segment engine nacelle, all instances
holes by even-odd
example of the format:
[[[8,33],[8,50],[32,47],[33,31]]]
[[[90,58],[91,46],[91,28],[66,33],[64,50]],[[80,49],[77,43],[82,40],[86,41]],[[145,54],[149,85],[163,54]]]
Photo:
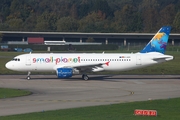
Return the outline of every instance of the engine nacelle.
[[[73,69],[71,68],[58,68],[56,72],[57,72],[57,77],[60,78],[68,78],[72,77],[73,73]]]

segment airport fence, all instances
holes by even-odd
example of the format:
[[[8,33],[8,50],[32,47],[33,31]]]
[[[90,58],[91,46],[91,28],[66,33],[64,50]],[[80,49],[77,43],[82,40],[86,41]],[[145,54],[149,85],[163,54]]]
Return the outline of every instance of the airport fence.
[[[20,48],[25,49],[30,48],[34,51],[78,51],[108,51],[119,50],[121,52],[136,52],[143,49],[146,45],[148,43],[132,43],[125,45],[122,43],[111,43],[107,45],[104,44],[100,45],[70,45],[72,46],[66,45],[35,45],[31,44],[27,45],[8,45],[8,50],[11,51],[16,51],[13,49],[17,48]],[[174,51],[179,52],[180,50],[180,44],[170,45],[169,43],[166,49],[168,50],[166,51]],[[3,46],[2,44],[1,46]]]
[[[121,51],[125,51],[130,52],[142,50],[147,44],[148,43],[129,43],[126,45],[123,44],[125,43],[112,43],[110,44],[115,44],[119,46],[119,50]],[[169,44],[167,45],[166,50],[169,51],[179,52],[180,50],[180,43],[176,43],[175,45]]]
[[[8,45],[8,48],[12,51],[14,51],[15,48],[19,48],[24,49],[30,48],[34,51],[95,51],[100,50],[104,51],[113,50],[118,50],[118,45],[113,44],[105,45],[106,44],[98,45],[34,45],[30,44],[32,45]]]

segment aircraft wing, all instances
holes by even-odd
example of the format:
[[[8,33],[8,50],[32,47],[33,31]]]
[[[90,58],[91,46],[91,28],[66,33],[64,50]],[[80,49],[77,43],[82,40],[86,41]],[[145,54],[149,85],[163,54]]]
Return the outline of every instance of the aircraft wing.
[[[109,63],[110,62],[105,62],[107,63],[87,63],[79,64],[65,65],[61,66],[63,65],[56,65],[54,68],[55,71],[57,68],[73,68],[79,70],[81,72],[90,72],[94,71],[94,72],[98,71],[102,71],[103,69],[102,65],[107,65],[108,67]]]

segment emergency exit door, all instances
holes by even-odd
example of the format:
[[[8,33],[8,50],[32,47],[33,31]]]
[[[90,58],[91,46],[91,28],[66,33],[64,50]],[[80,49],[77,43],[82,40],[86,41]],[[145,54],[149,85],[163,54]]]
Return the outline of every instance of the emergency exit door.
[[[26,65],[29,66],[31,65],[31,55],[29,53],[26,57]]]
[[[137,55],[136,58],[136,65],[141,65],[141,55]]]

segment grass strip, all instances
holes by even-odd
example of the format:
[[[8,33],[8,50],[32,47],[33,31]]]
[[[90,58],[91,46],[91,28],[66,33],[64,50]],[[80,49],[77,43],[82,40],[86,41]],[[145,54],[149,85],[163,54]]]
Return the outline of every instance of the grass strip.
[[[31,92],[23,90],[15,89],[4,88],[0,88],[0,99],[2,99],[16,97],[24,96],[32,94],[31,93]]]
[[[113,104],[100,106],[90,107],[77,108],[60,110],[52,111],[45,111],[34,113],[18,115],[0,117],[0,119],[7,120],[25,120],[23,119],[30,120],[153,120],[179,120],[180,118],[180,113],[179,115],[180,107],[180,98],[172,98],[174,99],[159,100],[155,100],[140,102],[123,103],[119,104]],[[158,114],[159,115],[155,117],[143,116],[137,116],[133,115],[133,113],[135,109],[136,109],[157,110]]]

